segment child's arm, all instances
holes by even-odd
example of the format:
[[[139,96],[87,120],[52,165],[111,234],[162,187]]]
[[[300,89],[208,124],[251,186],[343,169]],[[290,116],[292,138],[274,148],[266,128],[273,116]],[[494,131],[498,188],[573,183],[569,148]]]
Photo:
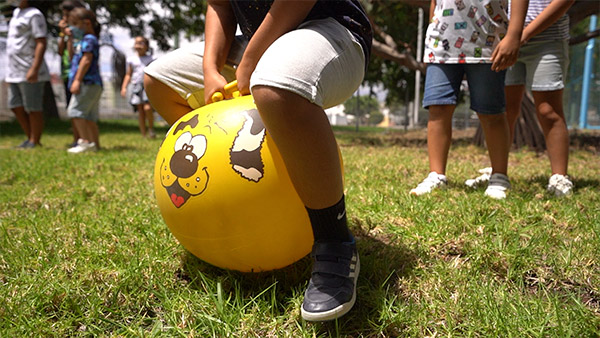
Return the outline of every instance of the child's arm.
[[[34,59],[31,66],[28,71],[26,75],[26,79],[28,83],[33,83],[37,82],[39,70],[44,60],[44,55],[46,48],[46,42],[47,44],[46,38],[36,38],[35,41]]]
[[[124,97],[126,96],[127,88],[128,85],[131,79],[132,69],[132,68],[128,63],[126,73],[124,77],[121,89],[121,96]]]
[[[539,15],[524,28],[521,39],[521,43],[523,44],[533,37],[545,30],[563,16],[576,0],[553,0]]]
[[[58,45],[58,55],[61,56],[63,55],[66,48],[67,48],[67,44],[64,38],[68,38],[67,33],[66,35],[65,30],[67,27],[67,23],[65,19],[61,19],[58,25],[60,29]]]
[[[212,101],[211,97],[215,92],[220,91],[229,99],[229,94],[223,92],[223,88],[227,81],[220,73],[225,64],[229,49],[233,40],[237,23],[234,15],[228,0],[209,0],[208,2],[205,26],[205,50],[203,58],[203,62],[205,101],[208,105]]]
[[[83,55],[79,64],[70,89],[72,94],[80,94],[80,87],[84,77],[92,63],[93,59],[93,52],[87,52],[82,54]]]
[[[518,58],[518,54],[524,22],[529,0],[511,0],[511,16],[506,35],[495,48],[491,57],[492,64],[491,69],[495,71],[500,71],[505,69],[514,64]]]
[[[271,44],[278,38],[284,34],[296,28],[304,20],[311,10],[316,2],[316,0],[302,0],[298,1],[282,0],[275,0],[265,18],[250,41],[245,51],[239,66],[236,71],[236,76],[239,90],[242,95],[250,93],[249,86],[250,77],[262,55]]]
[[[433,18],[435,10],[436,4],[436,0],[431,0],[429,12],[429,22],[431,22]]]

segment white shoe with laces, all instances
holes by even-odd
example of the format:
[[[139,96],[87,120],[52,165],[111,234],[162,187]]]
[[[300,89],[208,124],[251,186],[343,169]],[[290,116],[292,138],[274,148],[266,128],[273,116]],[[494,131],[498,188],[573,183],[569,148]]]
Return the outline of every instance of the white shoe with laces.
[[[481,175],[473,179],[469,179],[465,181],[465,183],[468,187],[472,188],[476,188],[484,185],[488,183],[490,179],[492,172],[492,168],[490,167],[486,167],[478,170]]]
[[[79,139],[76,146],[68,149],[67,151],[70,153],[79,153],[91,151],[96,151],[96,146],[94,142],[88,142],[84,140]]]
[[[561,197],[572,193],[573,185],[572,181],[566,175],[554,174],[550,177],[547,189],[549,193],[553,194],[557,197]]]
[[[447,180],[445,175],[439,174],[435,172],[430,172],[428,176],[415,188],[410,191],[410,194],[418,196],[429,193],[435,189],[439,188],[443,188],[447,186]]]
[[[495,173],[490,176],[489,182],[484,194],[489,197],[496,199],[506,199],[508,188],[509,190],[511,186],[508,178],[506,175],[499,173]]]

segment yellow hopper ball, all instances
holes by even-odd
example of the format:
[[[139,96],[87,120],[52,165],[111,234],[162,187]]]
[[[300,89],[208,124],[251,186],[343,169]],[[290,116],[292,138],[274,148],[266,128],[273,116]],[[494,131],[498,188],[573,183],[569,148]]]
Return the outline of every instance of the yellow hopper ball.
[[[267,133],[251,96],[243,96],[229,100],[213,103],[195,110],[181,117],[169,130],[160,148],[155,162],[154,179],[155,193],[161,213],[171,232],[186,249],[199,258],[218,267],[246,272],[266,271],[281,268],[296,262],[310,252],[313,241],[312,231],[307,213],[291,182],[281,157],[273,141]]]

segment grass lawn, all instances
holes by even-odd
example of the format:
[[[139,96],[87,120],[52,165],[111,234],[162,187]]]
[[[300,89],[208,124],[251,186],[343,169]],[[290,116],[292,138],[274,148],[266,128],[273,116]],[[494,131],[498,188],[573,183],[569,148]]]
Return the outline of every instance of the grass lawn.
[[[573,138],[569,171],[577,186],[574,195],[559,200],[544,193],[550,167],[546,157],[524,149],[510,154],[510,175],[513,187],[506,201],[484,199],[483,190],[468,190],[462,183],[488,164],[485,150],[469,145],[468,138],[457,133],[448,164],[449,189],[416,198],[407,193],[428,174],[424,133],[336,130],[345,164],[346,193],[350,226],[357,238],[362,263],[356,307],[339,321],[309,324],[301,319],[299,309],[312,264],[307,257],[282,270],[267,273],[245,274],[222,270],[200,261],[180,246],[164,224],[154,198],[152,172],[160,138],[149,140],[140,137],[135,121],[101,121],[102,152],[68,155],[65,146],[71,141],[68,122],[49,121],[40,148],[23,152],[12,148],[24,139],[16,123],[0,122],[0,337],[92,336],[149,337],[495,337],[600,337],[600,167],[598,134],[580,134]]]

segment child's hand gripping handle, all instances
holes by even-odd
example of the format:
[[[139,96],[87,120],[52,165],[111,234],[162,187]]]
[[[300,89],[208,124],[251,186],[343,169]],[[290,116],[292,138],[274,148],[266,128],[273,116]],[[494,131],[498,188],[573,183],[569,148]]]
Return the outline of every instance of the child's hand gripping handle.
[[[228,94],[229,94],[233,97],[237,97],[241,96],[239,91],[237,87],[237,81],[235,80],[224,86],[224,91]],[[224,99],[223,93],[219,92],[215,92],[212,96],[212,102],[216,102],[220,101]]]

